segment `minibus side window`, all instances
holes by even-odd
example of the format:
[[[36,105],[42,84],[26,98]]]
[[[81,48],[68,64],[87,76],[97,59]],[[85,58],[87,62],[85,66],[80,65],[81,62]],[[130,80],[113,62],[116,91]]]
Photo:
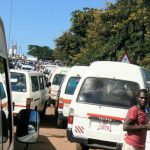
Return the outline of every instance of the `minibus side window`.
[[[40,89],[41,90],[45,89],[44,88],[44,80],[42,76],[39,76]]]
[[[33,93],[34,92],[39,91],[38,79],[37,76],[31,76],[32,88]]]
[[[56,74],[54,77],[53,81],[52,82],[53,85],[60,85],[65,75],[63,74]]]
[[[70,77],[69,81],[68,82],[66,87],[65,94],[73,95],[77,86],[80,79],[80,77]]]

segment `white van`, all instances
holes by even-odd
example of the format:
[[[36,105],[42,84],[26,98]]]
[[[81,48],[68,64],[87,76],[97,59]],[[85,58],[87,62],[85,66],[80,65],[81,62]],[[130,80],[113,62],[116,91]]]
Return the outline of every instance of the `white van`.
[[[66,125],[69,113],[69,108],[74,95],[74,92],[78,83],[80,80],[80,79],[86,71],[88,68],[88,66],[75,66],[71,67],[71,68],[66,75],[66,76],[61,86],[60,93],[58,101],[58,109],[56,108],[58,112],[57,119],[57,123],[58,127],[62,128],[63,127]]]
[[[24,64],[24,65],[21,66],[21,69],[28,70],[34,70],[34,67],[33,66]]]
[[[121,62],[99,61],[92,63],[87,71],[83,76],[80,81],[77,87],[71,104],[70,109],[68,120],[67,135],[69,141],[79,143],[78,145],[83,149],[87,149],[87,150],[91,147],[95,147],[107,149],[111,150],[112,149],[121,149],[124,139],[125,131],[123,131],[123,123],[127,113],[128,109],[132,106],[136,104],[136,95],[139,89],[147,88],[146,82],[150,76],[150,72],[144,68],[131,64]],[[150,142],[150,137],[148,138],[149,142]]]
[[[47,90],[45,78],[43,73],[35,71],[26,70],[16,69],[12,69],[10,70],[11,78],[11,83],[12,95],[12,99],[14,107],[13,114],[14,112],[14,117],[22,108],[26,109],[28,108],[39,111],[44,117],[45,113],[47,106],[48,96],[46,96],[46,88]]]
[[[4,76],[4,74],[0,74],[0,98],[2,107],[4,112],[5,112],[6,118],[8,118],[8,110],[7,105],[8,107],[8,100],[7,102],[8,98],[6,90],[5,80],[3,76]]]
[[[9,67],[11,66],[9,60],[7,50],[6,41],[3,23],[0,16],[0,107],[0,150],[14,150],[14,128],[13,115],[12,100],[11,95],[10,80],[10,76]],[[16,138],[22,137],[22,134],[18,135],[18,133],[22,133],[19,131],[23,131],[23,128],[27,129],[26,128],[32,122],[29,122],[29,120],[30,116],[32,120],[31,120],[34,124],[37,130],[33,133],[37,136],[36,137],[32,137],[32,141],[27,140],[23,139],[22,140],[18,140],[19,142],[23,142],[27,144],[34,143],[35,143],[38,137],[39,133],[39,126],[38,113],[35,111],[28,110],[24,109],[26,110],[20,113],[19,111],[19,118],[17,119],[16,132]],[[29,137],[30,136],[27,132],[23,134],[27,136],[25,137]]]
[[[65,76],[70,69],[70,67],[57,67],[57,69],[56,67],[54,71],[53,71],[49,80],[51,84],[50,89],[50,93],[49,91],[50,95],[50,101],[49,103],[54,105],[55,107],[56,105],[56,101],[60,86]]]

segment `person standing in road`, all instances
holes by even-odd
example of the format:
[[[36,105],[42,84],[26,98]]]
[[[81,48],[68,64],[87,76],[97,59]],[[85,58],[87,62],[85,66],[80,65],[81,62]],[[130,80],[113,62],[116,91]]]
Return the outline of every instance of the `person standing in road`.
[[[145,148],[146,138],[147,134],[147,130],[150,130],[150,125],[147,114],[145,110],[148,100],[148,91],[145,89],[140,89],[137,96],[137,105],[132,107],[129,109],[125,120],[123,126],[123,130],[128,132],[127,133],[125,136],[125,141],[123,145],[122,150],[144,150]]]

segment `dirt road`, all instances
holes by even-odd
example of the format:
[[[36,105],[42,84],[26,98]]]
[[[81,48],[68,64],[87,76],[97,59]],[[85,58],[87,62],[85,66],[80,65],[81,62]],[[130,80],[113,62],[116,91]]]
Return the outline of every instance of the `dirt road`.
[[[30,144],[28,148],[28,150],[75,150],[75,143],[70,143],[67,139],[66,134],[66,130],[64,129],[59,129],[57,128],[55,119],[54,114],[54,109],[50,107],[47,108],[47,109],[45,118],[41,120],[40,130],[40,134],[37,142],[35,143],[37,144]],[[22,143],[17,143],[19,142],[15,141],[15,150],[23,150],[25,148],[26,144]]]

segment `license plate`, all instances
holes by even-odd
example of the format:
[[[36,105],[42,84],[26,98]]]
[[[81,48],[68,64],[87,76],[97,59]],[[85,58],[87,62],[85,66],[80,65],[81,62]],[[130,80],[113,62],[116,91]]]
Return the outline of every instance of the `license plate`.
[[[110,132],[112,131],[112,125],[110,121],[103,120],[102,122],[102,119],[99,123],[97,130],[99,131],[103,131]]]
[[[112,130],[112,125],[111,121],[103,120],[91,119],[91,123],[90,126],[91,130],[95,130],[94,131],[96,130],[98,131],[111,132]]]

